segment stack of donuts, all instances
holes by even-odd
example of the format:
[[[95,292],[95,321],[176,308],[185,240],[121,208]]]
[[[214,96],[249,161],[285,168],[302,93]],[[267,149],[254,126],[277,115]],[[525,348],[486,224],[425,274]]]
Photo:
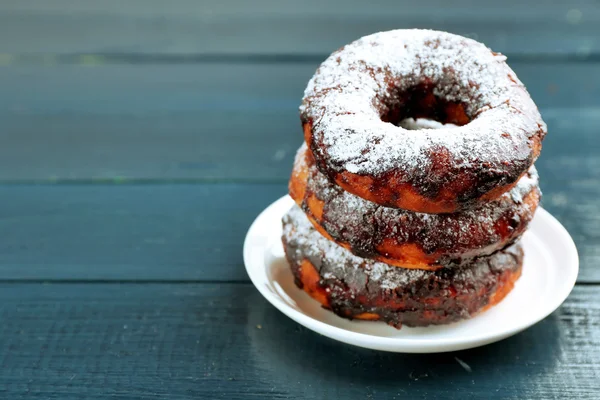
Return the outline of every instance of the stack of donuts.
[[[397,30],[369,35],[339,49],[323,62],[307,85],[300,110],[305,142],[297,154],[288,190],[296,204],[283,218],[283,245],[297,285],[325,307],[344,318],[383,321],[395,327],[444,324],[471,317],[501,301],[520,278],[524,255],[519,240],[533,217],[541,197],[535,166],[547,128],[527,91],[501,55],[473,40],[443,32],[420,30]]]

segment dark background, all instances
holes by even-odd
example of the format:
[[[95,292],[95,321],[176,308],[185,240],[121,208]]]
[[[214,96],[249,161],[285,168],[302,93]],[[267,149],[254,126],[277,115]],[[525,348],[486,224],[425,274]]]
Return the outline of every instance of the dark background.
[[[440,398],[578,398],[597,399],[600,391],[600,121],[600,2],[591,0],[557,2],[508,0],[491,3],[473,0],[377,1],[193,1],[189,0],[19,1],[0,1],[0,275],[0,394],[2,398],[76,399],[309,398],[393,399]],[[581,267],[578,284],[564,306],[542,322],[515,337],[478,349],[438,355],[405,355],[374,352],[337,343],[300,327],[269,305],[249,283],[240,253],[245,232],[258,212],[285,192],[293,156],[302,139],[297,109],[305,85],[318,65],[331,51],[363,35],[382,30],[412,27],[440,29],[475,38],[504,54],[537,103],[550,130],[538,166],[545,196],[543,203],[571,232],[580,251]],[[457,358],[471,366],[464,370]]]

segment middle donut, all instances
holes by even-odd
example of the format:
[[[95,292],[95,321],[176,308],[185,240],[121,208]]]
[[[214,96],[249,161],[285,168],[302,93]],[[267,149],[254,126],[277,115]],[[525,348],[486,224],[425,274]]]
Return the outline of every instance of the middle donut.
[[[533,166],[518,182],[514,188],[493,201],[465,211],[447,214],[426,214],[381,206],[347,192],[329,181],[317,168],[310,150],[303,144],[297,154],[289,185],[290,195],[305,212],[308,218],[320,233],[360,257],[372,259],[400,267],[433,270],[438,269],[452,261],[459,261],[478,256],[491,254],[509,245],[520,237],[533,217],[541,196],[537,172]]]

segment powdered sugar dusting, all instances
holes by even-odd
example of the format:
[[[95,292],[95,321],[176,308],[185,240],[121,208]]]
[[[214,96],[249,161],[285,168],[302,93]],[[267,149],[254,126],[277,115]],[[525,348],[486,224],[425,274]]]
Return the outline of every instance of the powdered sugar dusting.
[[[283,234],[287,242],[292,244],[301,253],[299,258],[318,259],[325,259],[332,268],[331,273],[339,277],[344,276],[344,270],[348,268],[363,268],[369,279],[377,281],[383,289],[393,289],[425,277],[432,272],[421,270],[399,268],[382,263],[360,258],[335,243],[328,240],[315,230],[302,211],[298,206],[294,206],[284,217]],[[313,261],[313,264],[321,265]]]
[[[300,110],[304,121],[312,121],[313,139],[320,146],[312,146],[316,158],[337,172],[345,170],[358,174],[378,175],[393,170],[404,171],[407,178],[413,175],[410,171],[427,170],[431,167],[432,150],[446,149],[451,154],[450,167],[446,172],[448,179],[465,168],[477,167],[497,170],[506,168],[506,160],[531,162],[530,137],[546,129],[537,108],[512,70],[506,65],[504,56],[493,53],[486,47],[476,41],[447,33],[422,30],[395,30],[366,36],[340,49],[323,62],[307,86]],[[392,86],[402,91],[420,84],[425,80],[434,84],[434,95],[449,101],[457,101],[466,105],[466,111],[473,121],[461,127],[430,130],[412,131],[381,121],[380,110],[394,100],[389,90]]]
[[[515,260],[512,256],[520,251],[519,244],[513,245],[506,249],[487,257],[476,258],[458,268],[453,268],[451,273],[446,269],[435,271],[399,268],[371,260],[358,257],[335,243],[328,240],[315,230],[302,211],[298,206],[294,206],[283,218],[283,236],[288,246],[287,251],[293,251],[292,257],[297,260],[307,259],[320,270],[321,276],[326,279],[335,277],[344,281],[359,269],[365,274],[369,282],[374,283],[380,288],[386,290],[410,290],[410,285],[414,285],[420,282],[425,284],[432,278],[450,279],[454,282],[468,283],[488,274],[492,271],[498,272],[504,269],[515,267]]]
[[[405,129],[410,130],[435,129],[440,129],[444,128],[457,127],[456,125],[450,123],[446,124],[441,123],[437,121],[420,118],[415,119],[413,118],[408,118],[399,122],[399,126]]]
[[[539,177],[536,169],[532,166],[528,172],[520,179],[518,183],[508,194],[516,204],[522,204],[524,196],[526,196],[533,187],[538,187],[539,183]]]

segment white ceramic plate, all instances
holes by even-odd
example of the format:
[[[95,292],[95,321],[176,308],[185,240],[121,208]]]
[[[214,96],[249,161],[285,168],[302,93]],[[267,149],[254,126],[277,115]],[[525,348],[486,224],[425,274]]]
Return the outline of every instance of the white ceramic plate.
[[[476,347],[497,341],[518,333],[543,319],[560,306],[574,286],[578,272],[578,255],[571,237],[561,224],[545,210],[539,208],[528,230],[523,237],[525,257],[522,275],[512,292],[498,305],[472,319],[448,325],[419,328],[404,327],[399,331],[381,322],[347,320],[336,316],[295,286],[291,272],[285,259],[281,239],[281,218],[294,203],[288,195],[269,205],[257,218],[248,231],[244,245],[244,259],[247,271],[253,283],[267,300],[289,317],[313,331],[348,344],[379,350],[410,353],[426,353],[452,351]]]

